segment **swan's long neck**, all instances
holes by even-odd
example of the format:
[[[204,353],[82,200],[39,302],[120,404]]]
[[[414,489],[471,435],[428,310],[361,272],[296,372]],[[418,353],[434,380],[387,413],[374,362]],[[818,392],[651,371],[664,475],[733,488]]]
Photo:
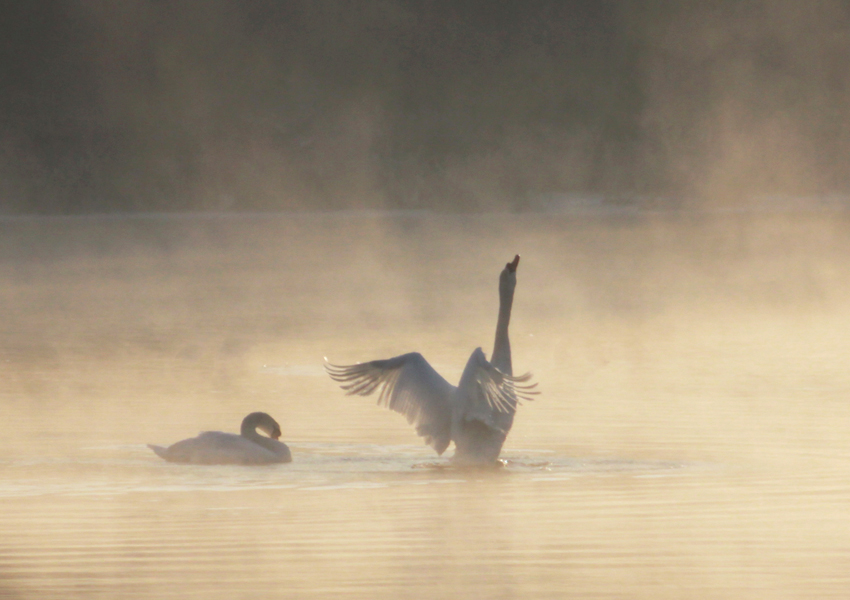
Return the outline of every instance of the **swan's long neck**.
[[[263,436],[257,433],[256,429],[260,425],[262,418],[259,413],[252,413],[245,418],[242,423],[240,432],[241,436],[245,437],[253,441]]]
[[[512,374],[511,350],[508,331],[514,294],[514,289],[500,289],[500,305],[495,337],[494,346],[490,363],[503,372],[508,374]]]
[[[264,430],[268,431],[272,429],[277,430],[279,436],[279,429],[277,424],[267,413],[252,413],[243,420],[240,432],[241,436],[260,446],[265,448],[275,454],[279,454],[281,449],[281,443],[274,439],[262,435],[256,431],[258,427],[264,426]]]
[[[267,413],[257,412],[247,415],[242,423],[240,432],[241,436],[261,445],[268,445],[267,443],[270,439],[257,432],[257,428],[261,428],[271,436],[271,431],[277,429],[277,424]]]

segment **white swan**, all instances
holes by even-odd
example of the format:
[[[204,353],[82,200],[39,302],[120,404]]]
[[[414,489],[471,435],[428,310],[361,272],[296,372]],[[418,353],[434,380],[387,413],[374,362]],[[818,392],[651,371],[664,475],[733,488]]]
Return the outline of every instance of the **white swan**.
[[[148,444],[149,448],[168,462],[213,465],[235,464],[244,465],[253,465],[291,462],[292,458],[289,448],[278,440],[281,434],[280,426],[269,414],[261,412],[254,412],[243,418],[240,435],[214,431],[203,432],[195,438],[185,439],[167,447]],[[271,437],[265,437],[257,433],[258,428]]]
[[[434,370],[420,353],[409,353],[385,360],[378,360],[346,366],[337,366],[326,362],[325,367],[331,378],[340,383],[348,395],[366,396],[379,389],[378,403],[404,415],[426,441],[441,456],[452,440],[456,444],[453,461],[465,464],[490,464],[496,461],[512,424],[519,400],[531,400],[537,384],[527,384],[531,377],[530,372],[518,377],[512,376],[511,351],[508,330],[516,281],[516,271],[520,258],[518,254],[501,272],[499,283],[500,305],[492,359],[489,363],[480,347],[475,349],[469,359],[457,387],[450,384]]]

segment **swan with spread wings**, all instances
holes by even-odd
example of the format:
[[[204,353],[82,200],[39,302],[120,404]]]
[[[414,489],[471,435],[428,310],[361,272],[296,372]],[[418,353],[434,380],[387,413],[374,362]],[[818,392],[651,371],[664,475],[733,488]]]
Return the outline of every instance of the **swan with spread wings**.
[[[531,373],[513,377],[508,329],[516,283],[516,271],[520,258],[518,254],[502,271],[499,280],[500,305],[493,354],[489,362],[480,346],[472,352],[457,386],[452,385],[433,368],[421,354],[414,352],[386,359],[346,366],[325,363],[326,372],[349,394],[365,396],[377,391],[379,404],[405,416],[422,438],[441,456],[452,442],[455,442],[453,461],[463,464],[490,464],[497,460],[512,424],[518,403],[530,400],[537,394],[536,383],[530,383]]]

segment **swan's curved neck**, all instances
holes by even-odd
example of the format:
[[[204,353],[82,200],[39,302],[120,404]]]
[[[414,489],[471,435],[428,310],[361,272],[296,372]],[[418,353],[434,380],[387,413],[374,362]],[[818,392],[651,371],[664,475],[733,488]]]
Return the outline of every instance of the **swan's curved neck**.
[[[262,419],[261,415],[255,413],[250,415],[244,419],[241,425],[240,435],[254,441],[259,438],[264,438],[256,430],[261,423]]]
[[[269,416],[262,413],[253,413],[243,420],[240,432],[241,436],[260,446],[265,448],[275,454],[279,453],[280,442],[271,438],[260,434],[256,430],[260,425],[264,424],[268,425]]]
[[[512,374],[511,352],[510,343],[508,332],[514,293],[512,289],[500,291],[500,305],[495,337],[493,352],[491,358],[491,364],[503,372],[508,374]]]
[[[250,438],[258,437],[259,433],[257,433],[257,425],[259,425],[255,419],[246,418],[242,423],[242,427],[239,432],[243,437]]]

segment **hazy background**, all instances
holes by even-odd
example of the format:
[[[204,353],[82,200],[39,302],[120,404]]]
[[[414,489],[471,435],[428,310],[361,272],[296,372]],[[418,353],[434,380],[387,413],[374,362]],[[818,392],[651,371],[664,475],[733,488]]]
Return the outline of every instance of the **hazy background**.
[[[849,159],[850,3],[824,1],[714,2],[142,1],[20,1],[0,7],[0,598],[194,598],[275,597],[365,600],[409,598],[754,599],[845,598],[850,587],[850,370],[850,168]],[[522,254],[511,326],[514,368],[533,372],[543,394],[520,409],[502,455],[508,465],[491,471],[453,469],[426,447],[399,415],[375,406],[374,398],[348,398],[322,370],[322,357],[343,364],[419,351],[452,383],[475,346],[490,352],[498,309],[498,273],[516,253]],[[157,458],[145,443],[169,444],[207,429],[235,431],[244,415],[258,409],[275,416],[293,453],[294,463],[254,468],[174,465]]]
[[[125,211],[326,209],[352,207],[473,210],[534,208],[566,193],[666,206],[708,201],[725,205],[778,196],[846,195],[850,189],[850,103],[846,102],[850,78],[850,4],[836,0],[708,1],[698,3],[665,1],[533,0],[521,2],[368,0],[353,2],[190,0],[163,2],[155,0],[4,2],[0,11],[0,213],[71,213]]]
[[[449,597],[690,600],[845,598],[850,587],[850,373],[846,367],[850,348],[850,216],[847,212],[664,212],[612,211],[511,214],[371,213],[0,218],[0,408],[0,598],[110,599],[276,597],[358,600]],[[322,356],[344,364],[419,350],[448,381],[457,382],[471,350],[480,345],[490,354],[498,307],[498,273],[515,252],[522,252],[511,326],[514,369],[533,372],[543,394],[520,408],[502,454],[509,466],[493,471],[452,469],[420,440],[401,416],[376,406],[374,398],[347,397],[322,371]],[[245,413],[265,409],[279,421],[294,462],[254,468],[177,465],[160,460],[144,443],[169,444],[207,429],[235,431]]]

